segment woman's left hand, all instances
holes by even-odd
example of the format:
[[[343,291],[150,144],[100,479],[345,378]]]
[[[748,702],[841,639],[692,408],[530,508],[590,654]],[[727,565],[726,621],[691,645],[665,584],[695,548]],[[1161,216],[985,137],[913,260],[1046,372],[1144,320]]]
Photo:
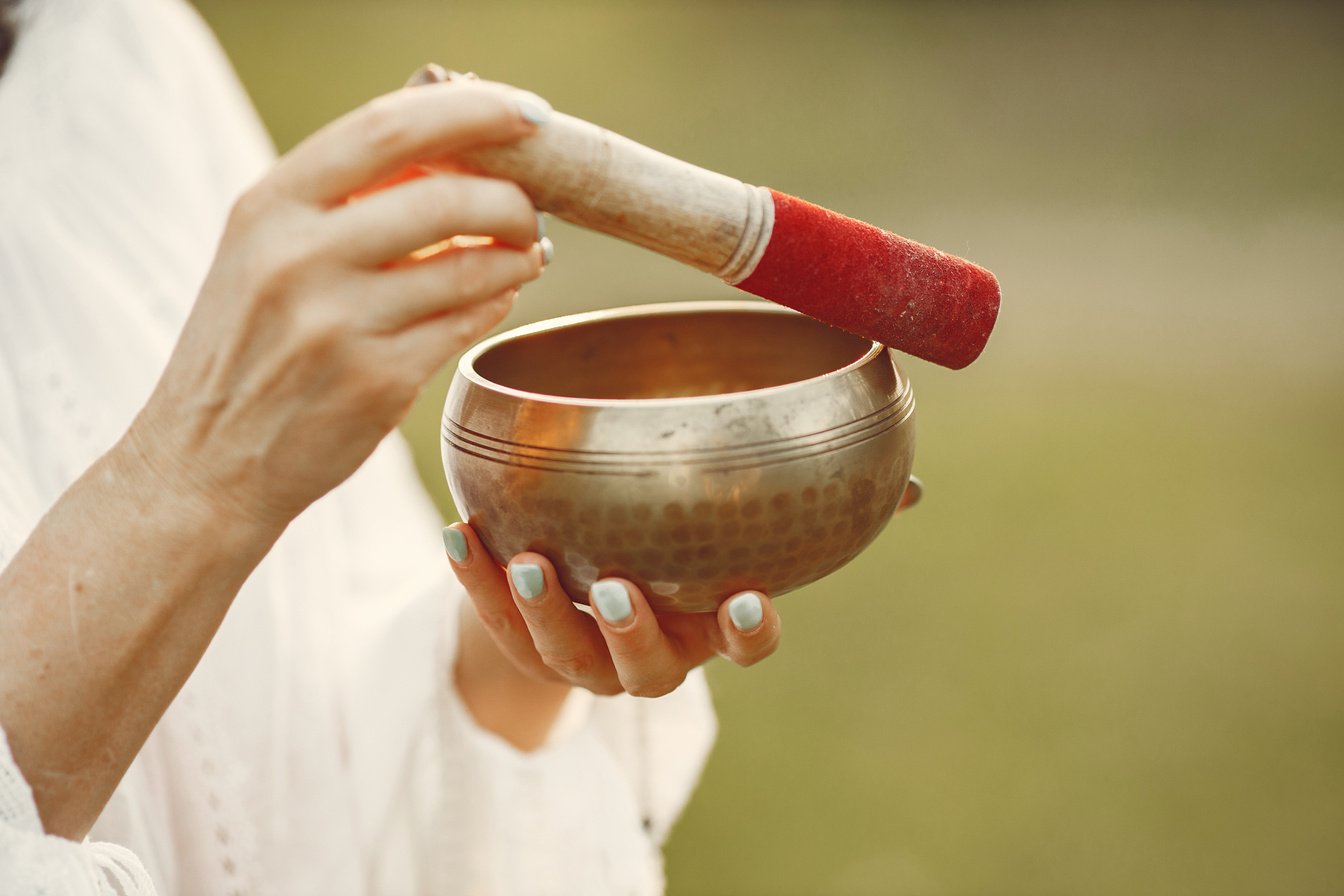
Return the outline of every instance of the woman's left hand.
[[[718,653],[740,666],[750,666],[773,653],[780,639],[780,620],[769,598],[758,592],[742,592],[722,602],[717,613],[656,615],[639,589],[625,578],[601,578],[590,590],[591,615],[577,608],[559,584],[553,565],[539,553],[524,553],[513,558],[506,570],[498,567],[469,526],[457,522],[445,534],[454,571],[470,597],[480,621],[498,647],[517,669],[536,680],[580,687],[601,695],[624,693],[654,698],[675,690],[690,671]]]

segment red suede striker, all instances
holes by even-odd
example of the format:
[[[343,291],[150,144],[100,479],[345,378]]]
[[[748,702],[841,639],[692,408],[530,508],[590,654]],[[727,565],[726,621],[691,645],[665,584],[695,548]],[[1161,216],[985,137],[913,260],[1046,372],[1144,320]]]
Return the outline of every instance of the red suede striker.
[[[955,369],[968,365],[980,354],[994,325],[1001,297],[995,275],[977,265],[772,189],[775,218],[770,242],[755,272],[736,286],[746,291],[912,355]]]

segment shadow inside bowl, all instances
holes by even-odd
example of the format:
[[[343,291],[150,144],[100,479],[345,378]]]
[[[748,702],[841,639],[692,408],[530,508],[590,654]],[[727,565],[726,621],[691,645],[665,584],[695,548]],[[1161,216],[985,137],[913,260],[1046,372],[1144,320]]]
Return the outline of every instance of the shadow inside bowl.
[[[703,314],[671,313],[649,316],[596,318],[571,326],[543,330],[496,344],[475,358],[474,370],[485,379],[511,389],[554,396],[603,400],[632,400],[717,395],[780,386],[828,374],[854,364],[870,352],[873,343],[801,315],[741,310],[716,312],[708,324]]]

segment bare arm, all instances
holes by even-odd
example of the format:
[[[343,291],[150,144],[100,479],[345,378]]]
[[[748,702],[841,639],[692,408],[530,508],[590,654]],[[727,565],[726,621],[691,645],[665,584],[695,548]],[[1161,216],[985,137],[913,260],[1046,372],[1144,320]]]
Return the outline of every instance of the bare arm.
[[[514,90],[498,85],[434,85],[383,97],[326,127],[285,157],[237,206],[188,323],[151,399],[122,440],[61,497],[0,577],[0,717],[48,832],[75,838],[85,835],[136,753],[202,655],[242,583],[293,517],[352,473],[405,414],[424,382],[453,354],[502,319],[519,287],[541,271],[535,210],[516,185],[478,177],[443,175],[400,182],[354,203],[345,200],[414,166],[474,144],[518,139],[536,128]],[[410,262],[408,254],[459,233],[494,237],[494,244],[444,250]]]
[[[203,653],[243,581],[269,548],[280,530],[230,516],[157,478],[128,439],[100,459],[64,494],[0,576],[0,657],[0,712],[16,761],[26,774],[48,832],[82,839],[132,759]]]

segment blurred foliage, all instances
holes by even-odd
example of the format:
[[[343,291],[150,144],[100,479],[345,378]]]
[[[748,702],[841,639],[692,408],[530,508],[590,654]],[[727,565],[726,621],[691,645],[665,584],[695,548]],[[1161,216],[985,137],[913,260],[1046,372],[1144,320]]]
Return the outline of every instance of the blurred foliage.
[[[671,894],[1326,894],[1344,890],[1344,299],[1338,265],[1344,233],[1344,19],[1338,4],[1156,3],[490,2],[201,2],[282,148],[431,60],[536,89],[558,107],[710,168],[795,193],[986,264],[1005,285],[1004,316],[984,358],[963,373],[908,362],[920,403],[919,471],[929,493],[847,569],[781,601],[787,640],[779,655],[750,672],[712,664],[721,742],[668,851]],[[555,223],[556,263],[523,297],[508,326],[579,309],[735,293],[709,278],[623,244]],[[448,514],[435,442],[446,371],[405,426],[429,486]]]

